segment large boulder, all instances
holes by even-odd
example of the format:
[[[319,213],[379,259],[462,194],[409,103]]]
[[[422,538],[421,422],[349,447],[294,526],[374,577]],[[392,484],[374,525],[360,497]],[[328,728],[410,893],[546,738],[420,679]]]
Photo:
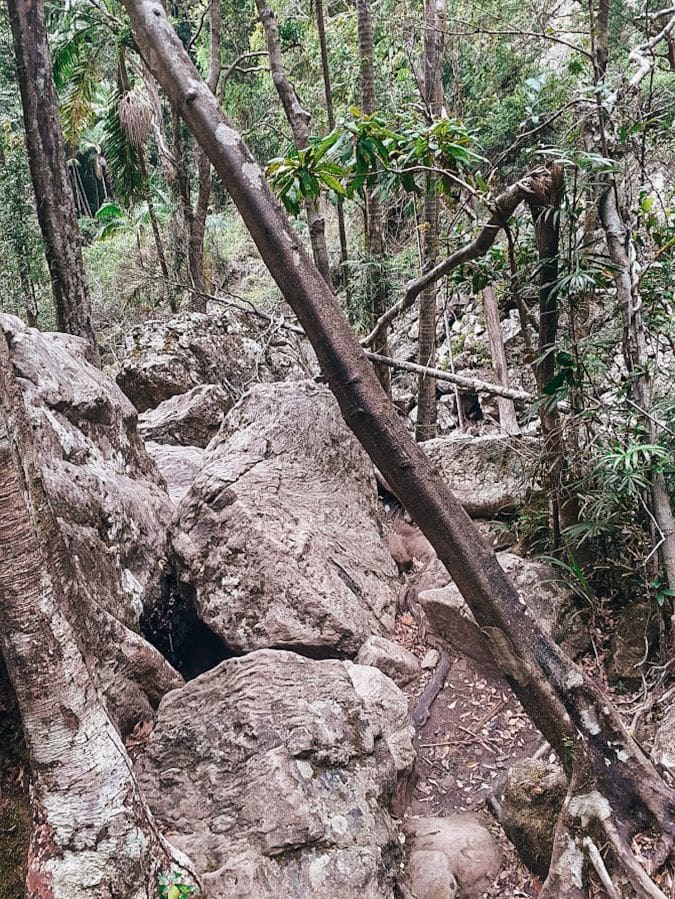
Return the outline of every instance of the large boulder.
[[[154,408],[171,397],[185,393],[198,385],[221,384],[232,401],[236,400],[252,380],[276,380],[299,375],[299,368],[295,356],[282,340],[281,347],[262,337],[262,330],[268,323],[258,324],[255,318],[230,310],[219,314],[186,312],[165,320],[151,320],[132,328],[126,338],[121,368],[117,377],[118,384],[140,412]]]
[[[218,431],[225,415],[233,405],[233,398],[220,384],[205,384],[193,388],[185,393],[174,396],[164,401],[158,406],[139,415],[138,430],[144,440],[160,444],[193,446],[204,448]]]
[[[183,680],[139,633],[141,614],[158,600],[166,561],[166,527],[173,511],[162,479],[136,431],[137,412],[118,387],[88,361],[88,345],[83,339],[60,333],[43,333],[25,326],[17,317],[2,315],[0,325],[9,343],[11,361],[33,430],[36,453],[44,485],[65,545],[64,580],[83,639],[87,640],[111,712],[123,731],[140,718],[149,716],[163,694]]]
[[[499,552],[496,557],[518,592],[524,605],[547,634],[563,646],[571,656],[576,656],[585,646],[588,635],[574,607],[574,594],[550,565],[535,559],[526,559],[509,552]],[[437,559],[427,574],[435,576],[423,578],[423,585],[432,584],[431,588],[422,589],[416,597],[426,618],[428,632],[488,669],[496,672],[488,642],[456,585],[451,581],[440,588],[438,582],[449,577]]]
[[[157,822],[172,843],[190,855],[203,882],[207,899],[307,899],[392,899],[398,842],[387,807],[402,765],[410,765],[413,754],[408,731],[405,758],[392,753],[388,742],[393,738],[400,746],[407,708],[404,695],[389,681],[390,716],[375,714],[357,691],[344,664],[336,660],[315,661],[287,652],[265,650],[227,661],[165,697],[159,709],[158,721],[138,766],[139,781]]]
[[[491,435],[475,436],[461,434],[431,440],[424,442],[424,449],[470,516],[477,518],[492,518],[501,513],[514,511],[522,507],[535,484],[535,470],[540,460],[540,451],[538,439],[529,437],[507,437]]]
[[[222,428],[206,450],[202,468],[178,510],[171,529],[171,543],[180,581],[203,622],[236,653],[269,647],[299,648],[315,653],[355,654],[368,635],[392,630],[394,621],[396,568],[384,544],[377,516],[376,487],[371,464],[342,420],[335,400],[326,388],[308,381],[255,386],[228,415]]]

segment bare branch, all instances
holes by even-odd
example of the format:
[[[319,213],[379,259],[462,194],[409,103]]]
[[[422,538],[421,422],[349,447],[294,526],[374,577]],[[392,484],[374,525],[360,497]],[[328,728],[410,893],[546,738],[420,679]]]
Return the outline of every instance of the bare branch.
[[[367,351],[365,356],[372,361],[397,369],[433,377],[437,380],[442,380],[455,384],[464,389],[519,401],[531,402],[536,398],[526,391],[493,384],[479,379],[456,374],[440,369],[394,359]]]
[[[408,283],[404,296],[381,316],[370,333],[361,342],[363,347],[370,347],[386,327],[403,312],[412,306],[416,298],[423,290],[461,265],[486,254],[501,231],[522,201],[536,199],[542,206],[547,204],[551,177],[549,168],[539,167],[506,189],[494,202],[491,216],[473,241],[451,255],[418,278]]]

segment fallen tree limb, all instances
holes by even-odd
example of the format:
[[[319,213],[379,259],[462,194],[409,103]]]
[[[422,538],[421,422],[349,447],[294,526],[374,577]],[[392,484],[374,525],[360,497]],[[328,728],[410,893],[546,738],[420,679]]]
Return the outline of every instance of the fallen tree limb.
[[[513,400],[530,402],[536,398],[526,391],[494,384],[478,379],[452,373],[444,370],[389,358],[378,354],[366,351],[365,355],[371,360],[395,369],[428,375],[438,380],[447,381],[467,390],[503,397]]]
[[[418,295],[425,289],[463,264],[485,255],[493,244],[500,230],[504,228],[519,205],[526,200],[538,200],[543,206],[547,203],[551,179],[550,170],[545,167],[538,167],[508,188],[494,200],[490,217],[474,240],[442,261],[418,278],[408,283],[404,296],[392,306],[379,318],[371,332],[361,341],[362,347],[370,347],[389,324],[403,312],[412,306]]]
[[[438,663],[428,684],[416,702],[411,714],[411,721],[416,729],[420,729],[426,722],[430,715],[431,706],[442,689],[444,685],[451,666],[450,658],[447,652],[441,649],[441,655]]]

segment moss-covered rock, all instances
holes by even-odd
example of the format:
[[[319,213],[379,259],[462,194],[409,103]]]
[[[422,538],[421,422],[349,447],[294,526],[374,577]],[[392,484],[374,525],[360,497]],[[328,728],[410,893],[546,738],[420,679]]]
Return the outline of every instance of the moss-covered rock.
[[[566,794],[566,782],[561,769],[539,760],[523,759],[510,769],[502,798],[502,827],[523,860],[533,872],[542,877],[546,875],[550,863],[555,825]]]

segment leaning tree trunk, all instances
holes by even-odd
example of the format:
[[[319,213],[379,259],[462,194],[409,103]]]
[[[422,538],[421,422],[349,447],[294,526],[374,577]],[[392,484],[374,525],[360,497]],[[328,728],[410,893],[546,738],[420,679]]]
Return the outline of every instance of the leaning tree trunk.
[[[311,115],[302,105],[296,91],[285,70],[275,14],[267,0],[256,0],[256,7],[265,32],[269,56],[271,75],[293,135],[293,140],[297,150],[305,150],[309,145],[309,127],[311,120]],[[319,200],[309,200],[304,201],[314,259],[317,266],[327,284],[332,287],[329,260],[325,236],[325,223],[320,211]]]
[[[366,190],[366,220],[365,224],[366,248],[369,257],[367,268],[367,299],[374,325],[386,311],[387,301],[387,287],[384,266],[385,252],[381,204],[377,191],[368,186]],[[372,19],[369,0],[356,0],[356,6],[360,64],[360,86],[361,104],[363,112],[369,115],[376,111],[376,102]],[[386,327],[381,330],[372,346],[374,352],[381,355],[389,356],[388,332]],[[376,365],[375,370],[382,386],[387,394],[391,395],[391,378],[389,369],[381,365]]]
[[[320,46],[326,110],[329,130],[332,132],[335,128],[335,119],[325,27],[323,0],[315,0],[316,20]],[[351,302],[348,250],[345,223],[343,198],[338,196],[337,205],[337,213],[340,247],[342,280],[345,291],[345,300],[347,308],[350,308]]]
[[[65,161],[65,148],[59,120],[58,102],[54,85],[46,31],[43,0],[7,0],[17,66],[17,74],[22,102],[27,151],[36,201],[36,207],[50,275],[58,329],[87,339],[98,357],[95,336],[91,320],[91,306],[86,284],[76,209]]]
[[[424,101],[428,125],[441,115],[443,106],[443,93],[441,73],[446,17],[446,0],[425,0],[424,55]],[[420,295],[418,350],[418,365],[434,366],[436,351],[436,284],[432,283]],[[427,177],[424,204],[423,231],[423,271],[429,271],[436,265],[438,255],[439,201],[437,191],[437,177],[432,174]],[[418,399],[416,429],[416,440],[421,441],[436,437],[437,421],[437,406],[436,383],[434,377],[420,376],[418,380]]]
[[[31,432],[11,365],[6,339],[0,331],[0,648],[18,701],[32,772],[31,799],[34,827],[30,844],[25,899],[90,899],[94,896],[123,896],[127,899],[145,899],[156,894],[159,875],[186,865],[159,835],[135,780],[128,754],[108,715],[79,646],[68,614],[62,579],[61,536],[41,482],[39,468],[34,457]]]
[[[675,792],[667,786],[627,732],[619,716],[601,688],[581,672],[542,631],[527,610],[490,549],[420,447],[412,439],[384,391],[335,298],[304,251],[292,227],[270,191],[259,167],[199,76],[160,6],[153,0],[124,0],[139,49],[210,159],[238,209],[276,283],[305,330],[345,420],[444,562],[490,643],[494,656],[526,711],[557,752],[567,772],[573,776],[568,810],[579,830],[568,837],[577,856],[582,855],[577,840],[593,823],[607,831],[608,811],[623,837],[619,848],[631,852],[626,840],[632,831],[655,824],[671,845],[675,839]]]

